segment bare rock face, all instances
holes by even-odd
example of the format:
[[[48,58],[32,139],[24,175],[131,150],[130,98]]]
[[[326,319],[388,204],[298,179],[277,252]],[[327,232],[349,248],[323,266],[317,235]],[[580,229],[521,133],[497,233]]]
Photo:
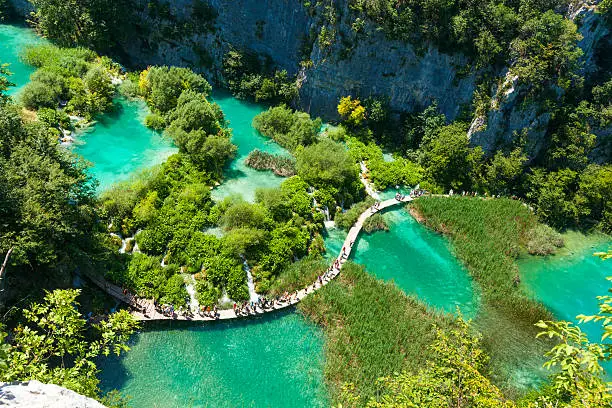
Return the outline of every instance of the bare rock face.
[[[0,383],[0,406],[5,407],[42,408],[106,408],[96,400],[81,395],[75,392],[53,384],[44,384],[38,381],[33,380],[25,382]]]

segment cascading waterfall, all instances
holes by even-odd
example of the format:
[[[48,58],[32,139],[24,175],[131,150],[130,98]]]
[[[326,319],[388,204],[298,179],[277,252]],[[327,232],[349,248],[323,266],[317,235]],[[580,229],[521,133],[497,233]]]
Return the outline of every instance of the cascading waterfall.
[[[249,292],[249,296],[250,300],[251,301],[255,302],[259,300],[259,296],[256,292],[254,283],[250,268],[245,258],[243,256],[243,263],[245,272],[246,270],[247,278],[247,284]]]
[[[196,297],[195,281],[194,280],[193,276],[189,275],[185,277],[186,282],[185,286],[186,290],[190,297],[189,305],[192,312],[196,313],[199,309],[199,303]]]
[[[123,239],[119,234],[114,233],[110,233],[110,235],[118,238],[121,239],[122,243],[120,250],[119,248],[119,253],[125,253],[127,245],[127,239]]]
[[[323,212],[325,216],[325,221],[330,221],[330,214],[328,206],[324,206],[323,208]]]

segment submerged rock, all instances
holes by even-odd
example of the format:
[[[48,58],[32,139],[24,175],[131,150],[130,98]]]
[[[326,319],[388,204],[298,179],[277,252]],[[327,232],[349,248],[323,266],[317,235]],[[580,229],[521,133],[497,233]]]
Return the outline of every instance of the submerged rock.
[[[32,380],[26,382],[0,383],[0,405],[8,407],[47,408],[57,407],[68,408],[106,408],[101,404],[95,400],[54,384],[44,384],[38,381]]]

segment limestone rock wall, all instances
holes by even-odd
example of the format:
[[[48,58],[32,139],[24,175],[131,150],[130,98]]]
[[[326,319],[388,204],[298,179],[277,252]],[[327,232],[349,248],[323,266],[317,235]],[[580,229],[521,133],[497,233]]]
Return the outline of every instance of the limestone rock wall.
[[[494,97],[491,103],[491,108],[485,117],[477,117],[473,120],[468,136],[473,144],[482,146],[485,152],[491,153],[501,144],[511,142],[515,133],[525,132],[527,137],[527,153],[530,158],[534,158],[545,144],[545,137],[551,113],[543,111],[538,104],[524,104],[524,95],[527,91],[524,87],[516,85],[518,78],[512,76],[511,69],[506,74],[501,86],[503,91],[493,90]],[[582,66],[583,74],[588,75],[598,70],[595,58],[597,45],[610,34],[603,20],[596,12],[596,5],[599,0],[586,0],[575,4],[574,8],[569,10],[568,17],[575,21],[583,38],[579,44],[584,53],[582,60]]]
[[[319,16],[305,8],[301,0],[209,0],[218,14],[212,32],[191,35],[178,41],[165,39],[156,28],[145,11],[140,12],[140,19],[150,28],[147,34],[130,40],[124,46],[134,65],[167,64],[196,67],[214,82],[222,83],[221,69],[223,55],[232,47],[253,52],[270,58],[274,65],[293,74],[300,72],[301,87],[299,106],[314,115],[335,120],[338,100],[343,96],[352,95],[364,98],[373,95],[389,95],[392,109],[399,111],[419,109],[436,100],[445,114],[451,119],[455,117],[463,104],[470,102],[474,88],[474,76],[459,77],[455,67],[464,65],[463,57],[443,54],[431,47],[419,56],[409,44],[386,40],[383,35],[372,30],[366,38],[358,42],[348,57],[341,57],[343,47],[338,37],[332,50],[321,50],[316,39],[319,28]],[[189,19],[194,0],[175,0],[170,3],[172,14],[180,18]],[[339,0],[344,9],[338,23],[338,31],[349,32],[351,19],[347,0]],[[197,49],[206,49],[212,60],[208,67],[198,63]],[[314,63],[309,68],[300,70],[300,62],[309,59]],[[146,0],[136,0],[141,10],[146,10]]]
[[[53,384],[45,384],[32,380],[33,381],[9,383],[0,383],[0,406],[6,407],[29,408],[48,408],[52,407],[73,408],[104,408],[104,405],[93,399],[84,396],[72,391]]]

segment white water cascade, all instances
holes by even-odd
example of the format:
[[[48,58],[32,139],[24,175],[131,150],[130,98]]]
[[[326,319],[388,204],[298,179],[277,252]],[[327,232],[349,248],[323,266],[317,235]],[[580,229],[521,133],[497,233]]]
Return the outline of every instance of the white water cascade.
[[[247,276],[247,284],[249,292],[249,296],[250,300],[251,301],[255,302],[259,300],[259,296],[256,292],[254,283],[250,268],[247,263],[246,259],[243,258],[244,262],[243,263]]]
[[[195,282],[193,276],[189,275],[184,277],[186,282],[185,286],[186,290],[190,297],[189,305],[192,312],[197,313],[199,309],[199,303],[196,297]]]

